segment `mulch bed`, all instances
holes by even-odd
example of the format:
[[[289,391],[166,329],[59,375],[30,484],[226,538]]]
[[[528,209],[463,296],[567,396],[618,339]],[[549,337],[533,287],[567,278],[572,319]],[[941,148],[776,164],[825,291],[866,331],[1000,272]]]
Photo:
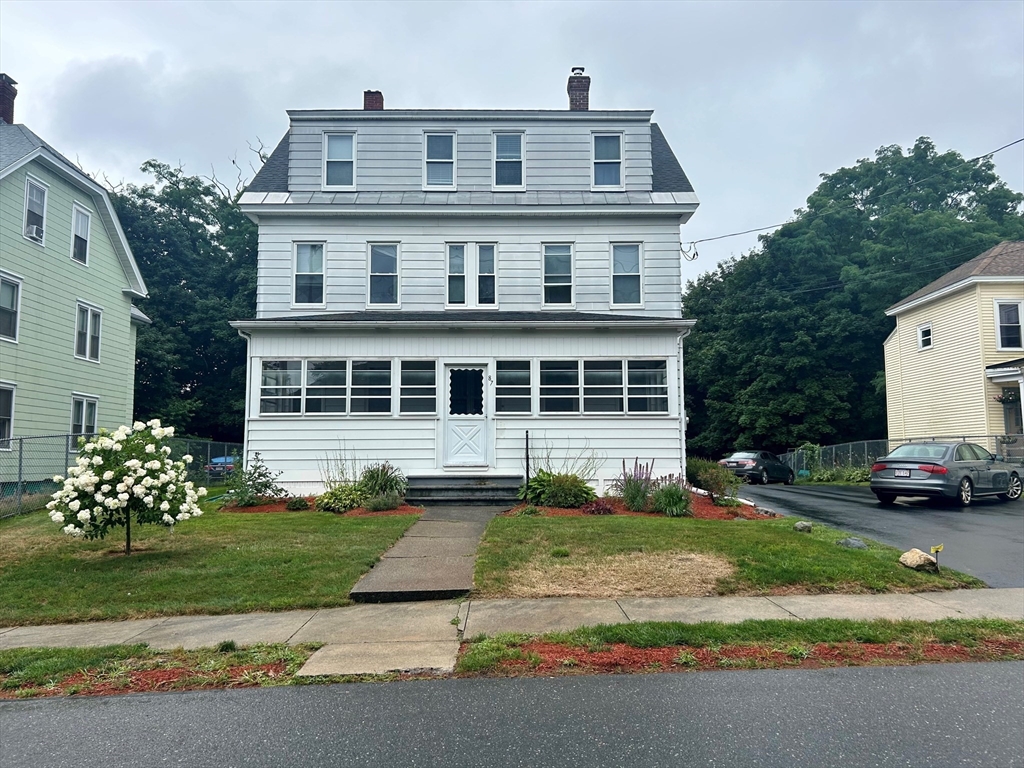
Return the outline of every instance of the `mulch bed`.
[[[691,499],[692,517],[698,519],[733,520],[739,517],[749,520],[765,520],[777,517],[775,513],[764,512],[745,504],[737,507],[720,507],[713,504],[708,497],[693,493]],[[621,499],[613,497],[603,498],[615,511],[615,515],[642,517],[664,517],[662,513],[644,512],[629,511]],[[588,516],[579,509],[544,507],[538,507],[543,517],[565,517]],[[504,514],[508,516],[516,516],[519,511],[525,508],[527,504],[521,504]]]
[[[287,499],[282,499],[263,505],[247,507],[223,506],[220,511],[229,513],[252,514],[266,514],[289,513],[300,511],[309,511],[314,510],[315,496],[305,497],[309,505],[309,510],[286,510]],[[369,511],[361,507],[350,510],[342,515],[352,517],[369,517],[398,515],[421,514],[424,508],[403,504],[394,510],[376,511]]]

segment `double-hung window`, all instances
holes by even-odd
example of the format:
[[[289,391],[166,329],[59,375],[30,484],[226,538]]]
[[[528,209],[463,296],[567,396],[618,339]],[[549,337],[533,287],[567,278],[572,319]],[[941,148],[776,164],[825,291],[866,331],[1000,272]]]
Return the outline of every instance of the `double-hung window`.
[[[78,436],[88,437],[97,433],[97,421],[98,399],[85,395],[74,395],[72,403],[71,435],[68,439],[68,452],[78,452]]]
[[[457,306],[466,304],[466,278],[465,271],[466,261],[465,256],[466,244],[448,244],[447,267],[448,271],[447,284],[447,304]]]
[[[541,413],[578,413],[580,409],[579,361],[569,360],[565,361],[540,361],[540,381],[539,404]]]
[[[543,305],[558,305],[571,306],[573,302],[573,261],[572,244],[544,244],[543,249]]]
[[[324,243],[295,243],[293,299],[293,305],[304,305],[323,306],[325,302],[324,293]]]
[[[0,450],[11,450],[10,439],[13,433],[14,397],[15,390],[14,386],[4,384],[0,384]]]
[[[525,185],[523,162],[523,133],[494,133],[494,151],[493,186],[497,189],[510,190],[523,189]]]
[[[45,185],[31,178],[26,178],[26,192],[24,230],[24,236],[40,245],[44,245],[44,235],[47,195],[47,190]]]
[[[456,135],[452,133],[426,133],[424,137],[425,146],[424,159],[424,189],[443,189],[450,190],[456,188],[456,169],[455,151]]]
[[[323,175],[323,186],[327,189],[351,189],[355,187],[355,133],[325,133],[323,149],[324,160]]]
[[[499,413],[514,414],[530,414],[532,410],[531,369],[531,361],[496,361],[496,370],[495,411]]]
[[[593,134],[593,187],[620,189],[623,187],[622,170],[622,134]]]
[[[402,361],[400,377],[400,414],[432,414],[436,412],[436,366],[434,361]]]
[[[21,281],[6,275],[0,275],[0,338],[8,341],[17,342],[18,336],[20,305]]]
[[[455,307],[496,307],[496,244],[451,243],[447,245],[446,263],[447,267],[447,305]]]
[[[391,373],[392,365],[390,361],[357,361],[352,361],[350,413],[391,413]]]
[[[612,244],[612,305],[618,305],[637,306],[642,304],[641,279],[641,257],[639,244]]]
[[[98,309],[84,304],[78,303],[77,310],[75,348],[75,356],[95,362],[100,362],[100,348],[102,312]]]
[[[923,350],[928,349],[932,347],[933,343],[932,327],[930,323],[918,326],[918,349]]]
[[[72,217],[73,221],[71,259],[84,265],[88,263],[91,217],[90,213],[82,207],[75,205],[72,210]]]
[[[996,314],[998,349],[1022,349],[1022,314],[1024,314],[1024,301],[996,301]]]
[[[627,364],[628,368],[628,384],[627,388],[628,402],[627,406],[630,413],[668,413],[668,393],[667,364],[665,360],[628,360]]]
[[[394,306],[399,304],[399,271],[398,244],[369,244],[369,287],[368,304],[372,306]]]

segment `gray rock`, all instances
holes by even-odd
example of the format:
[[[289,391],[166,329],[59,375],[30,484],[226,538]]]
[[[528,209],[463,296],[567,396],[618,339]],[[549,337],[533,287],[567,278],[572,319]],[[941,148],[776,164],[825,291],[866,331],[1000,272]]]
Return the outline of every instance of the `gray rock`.
[[[848,537],[836,542],[838,546],[854,549],[867,550],[868,546],[860,539],[855,537]]]
[[[939,570],[936,558],[918,549],[914,548],[902,554],[898,561],[904,566],[919,571],[934,572],[938,572]]]
[[[798,532],[805,532],[810,533],[812,530],[812,523],[807,521],[798,521],[794,526],[794,530]]]

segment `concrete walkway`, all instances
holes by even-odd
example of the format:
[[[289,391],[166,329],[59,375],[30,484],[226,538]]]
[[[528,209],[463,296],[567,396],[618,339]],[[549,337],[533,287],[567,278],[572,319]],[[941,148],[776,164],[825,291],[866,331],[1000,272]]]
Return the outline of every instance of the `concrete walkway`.
[[[1011,588],[906,594],[749,597],[487,600],[369,604],[330,609],[217,616],[187,616],[156,619],[10,628],[0,628],[0,650],[19,647],[97,646],[127,643],[146,643],[157,649],[210,647],[229,639],[241,644],[325,642],[299,673],[305,675],[377,674],[395,671],[452,671],[461,639],[507,632],[536,634],[590,625],[648,621],[709,622],[735,623],[750,619],[890,619],[997,618],[1024,620],[1024,588]]]
[[[421,517],[382,558],[351,590],[350,596],[354,601],[373,603],[447,599],[465,596],[473,589],[476,551],[487,525],[493,517],[508,508],[497,506],[449,506],[442,508],[427,508]]]

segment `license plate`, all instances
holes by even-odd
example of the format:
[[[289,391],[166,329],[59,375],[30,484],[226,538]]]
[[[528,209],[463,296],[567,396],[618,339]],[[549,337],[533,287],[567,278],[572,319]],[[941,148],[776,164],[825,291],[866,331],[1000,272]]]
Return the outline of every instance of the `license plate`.
[[[910,469],[894,469],[894,477],[910,478]]]

